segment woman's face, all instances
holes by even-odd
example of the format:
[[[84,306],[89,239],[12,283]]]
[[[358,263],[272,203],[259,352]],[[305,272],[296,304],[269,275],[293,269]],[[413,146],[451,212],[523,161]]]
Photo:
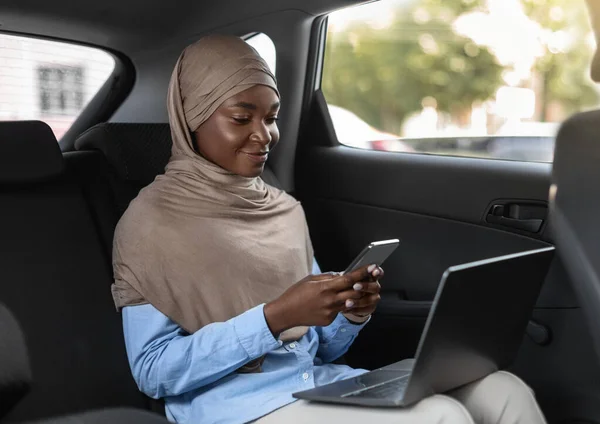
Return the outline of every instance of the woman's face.
[[[262,174],[269,152],[279,140],[279,132],[276,122],[280,105],[278,96],[273,89],[263,85],[256,85],[226,100],[194,133],[197,151],[206,159],[235,174],[246,177],[256,177]]]

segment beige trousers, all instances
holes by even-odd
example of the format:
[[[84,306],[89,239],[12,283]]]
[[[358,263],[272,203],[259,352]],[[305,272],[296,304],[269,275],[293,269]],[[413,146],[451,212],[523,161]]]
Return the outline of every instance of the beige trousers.
[[[314,423],[337,424],[485,424],[545,424],[545,420],[532,391],[521,379],[507,372],[501,371],[447,394],[431,396],[410,407],[404,408],[382,408],[346,406],[298,401],[275,411],[255,422],[261,424],[310,424]]]

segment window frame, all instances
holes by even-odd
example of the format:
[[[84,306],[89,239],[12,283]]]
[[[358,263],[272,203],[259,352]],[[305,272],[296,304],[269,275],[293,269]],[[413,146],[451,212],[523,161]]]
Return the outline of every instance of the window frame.
[[[323,139],[327,140],[327,147],[351,148],[340,143],[337,137],[330,114],[327,108],[327,103],[321,88],[325,50],[327,37],[328,19],[328,13],[317,17],[313,20],[310,37],[304,93],[303,97],[300,128],[304,128],[311,127],[316,114],[323,120],[327,136]]]

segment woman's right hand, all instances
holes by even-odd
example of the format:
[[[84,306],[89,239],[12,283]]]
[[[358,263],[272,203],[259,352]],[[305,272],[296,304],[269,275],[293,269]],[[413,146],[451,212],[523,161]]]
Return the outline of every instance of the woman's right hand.
[[[339,312],[347,311],[346,300],[351,299],[355,300],[362,298],[362,293],[353,289],[354,284],[370,279],[367,265],[343,276],[336,273],[329,273],[317,275],[310,275],[296,283],[288,289],[279,297],[273,301],[266,304],[264,308],[264,314],[268,325],[272,332],[276,336],[287,329],[298,326],[326,326],[332,323]]]

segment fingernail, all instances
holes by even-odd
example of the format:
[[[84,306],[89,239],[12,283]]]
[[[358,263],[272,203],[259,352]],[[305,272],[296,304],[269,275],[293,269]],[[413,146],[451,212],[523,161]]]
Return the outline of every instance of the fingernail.
[[[363,286],[361,285],[363,284],[357,283],[353,285],[353,289],[357,291],[358,291],[362,290]]]
[[[381,274],[381,273],[380,269],[375,269],[377,270],[373,271],[372,275],[376,277],[377,276]]]
[[[347,301],[346,299],[345,306],[348,308],[352,308],[350,307],[354,306],[354,302],[352,300],[348,299]]]
[[[371,265],[370,265],[367,269],[369,273],[373,272],[373,270],[377,267],[375,266],[377,265],[373,264]]]

